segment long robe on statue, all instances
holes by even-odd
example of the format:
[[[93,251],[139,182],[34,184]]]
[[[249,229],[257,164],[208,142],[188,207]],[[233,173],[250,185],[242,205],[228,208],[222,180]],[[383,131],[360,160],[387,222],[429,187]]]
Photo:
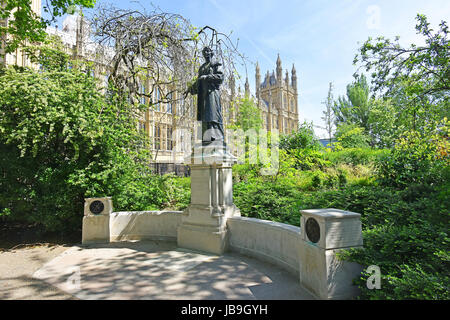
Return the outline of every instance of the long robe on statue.
[[[212,129],[207,140],[224,140],[222,109],[221,111],[220,93],[219,86],[223,83],[224,77],[222,72],[210,62],[206,62],[199,68],[198,79],[190,88],[190,93],[194,95],[198,94],[197,105],[197,120],[202,121],[203,127],[202,134],[204,134],[207,129]],[[202,138],[205,142],[205,137]]]

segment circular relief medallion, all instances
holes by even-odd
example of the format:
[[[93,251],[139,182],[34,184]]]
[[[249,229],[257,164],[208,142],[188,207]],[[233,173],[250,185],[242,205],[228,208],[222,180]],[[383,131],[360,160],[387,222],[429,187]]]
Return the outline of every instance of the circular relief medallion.
[[[313,218],[308,218],[306,222],[305,227],[306,234],[308,238],[311,242],[316,243],[319,241],[320,237],[320,227],[317,221]]]
[[[94,201],[90,204],[90,208],[89,206],[91,212],[96,215],[100,214],[104,209],[104,205],[101,201],[97,200],[95,201]]]

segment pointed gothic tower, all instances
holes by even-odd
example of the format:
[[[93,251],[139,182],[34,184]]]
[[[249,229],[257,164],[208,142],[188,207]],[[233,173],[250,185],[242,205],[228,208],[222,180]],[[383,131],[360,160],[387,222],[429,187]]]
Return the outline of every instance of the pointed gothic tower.
[[[298,106],[297,77],[295,67],[292,67],[292,73],[288,70],[284,70],[286,74],[283,74],[282,63],[279,53],[276,60],[276,69],[273,71],[268,71],[264,73],[264,78],[261,77],[261,71],[258,62],[255,69],[256,73],[255,77],[256,83],[256,96],[259,102],[258,105],[262,113],[265,127],[268,131],[275,130],[285,133],[289,133],[298,128]]]
[[[276,75],[278,84],[282,84],[282,65],[279,53],[277,58],[276,65]]]
[[[260,95],[260,87],[261,81],[260,70],[258,62],[256,63],[255,76],[255,86],[256,98],[259,105]]]
[[[295,92],[297,92],[297,79],[296,70],[294,65],[293,63],[292,70],[292,86]]]
[[[231,75],[229,79],[229,83],[231,94],[234,99],[235,96],[236,87],[235,83],[235,79],[234,75]]]
[[[250,97],[250,87],[248,79],[248,77],[246,77],[245,88],[245,97],[248,97],[246,98]]]

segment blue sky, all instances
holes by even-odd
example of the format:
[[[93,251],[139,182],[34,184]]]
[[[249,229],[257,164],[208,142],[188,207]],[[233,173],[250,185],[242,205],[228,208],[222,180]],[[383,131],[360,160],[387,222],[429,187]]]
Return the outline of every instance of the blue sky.
[[[435,30],[442,19],[450,23],[450,0],[382,0],[288,0],[172,0],[168,1],[158,0],[148,1],[139,1],[144,7],[151,2],[165,11],[181,14],[196,26],[210,25],[225,33],[232,31],[233,37],[239,38],[239,49],[254,62],[258,61],[263,75],[269,70],[275,69],[277,54],[281,57],[283,69],[290,70],[295,62],[298,79],[300,121],[307,120],[318,126],[324,126],[321,118],[324,106],[321,102],[326,99],[329,83],[333,81],[335,98],[345,94],[346,85],[352,81],[352,76],[357,67],[353,66],[353,59],[359,47],[369,36],[374,37],[382,35],[393,39],[398,34],[403,44],[420,43],[415,31],[415,17],[417,13],[426,14]],[[248,75],[252,93],[255,93],[254,65],[248,64]],[[110,2],[121,7],[135,6],[132,2],[120,0],[99,0],[99,2]],[[242,76],[241,89],[245,80],[245,68],[239,71]],[[317,127],[316,134],[323,136],[325,132]]]

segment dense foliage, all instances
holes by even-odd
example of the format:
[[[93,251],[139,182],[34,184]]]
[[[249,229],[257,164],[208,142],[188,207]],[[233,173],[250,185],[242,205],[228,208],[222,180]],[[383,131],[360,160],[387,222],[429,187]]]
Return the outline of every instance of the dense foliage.
[[[320,208],[337,208],[362,213],[364,248],[348,250],[339,255],[341,259],[357,262],[365,268],[374,264],[381,268],[381,290],[368,289],[366,282],[370,275],[365,270],[355,282],[361,290],[361,299],[450,299],[449,217],[450,207],[448,203],[450,192],[449,142],[448,97],[449,48],[446,23],[442,22],[438,31],[433,33],[424,16],[419,15],[416,30],[425,37],[426,46],[405,48],[385,38],[369,39],[360,50],[360,58],[367,70],[372,70],[372,89],[363,75],[356,75],[354,82],[347,87],[347,96],[338,98],[333,107],[336,127],[335,140],[331,148],[323,149],[316,143],[312,128],[305,125],[296,133],[282,137],[279,172],[273,177],[258,176],[258,171],[251,167],[240,168],[235,171],[235,200],[244,215],[299,225],[301,209]]]
[[[344,148],[369,148],[369,137],[365,134],[363,126],[362,128],[352,123],[342,123],[337,129],[335,135],[337,142],[334,143],[334,147],[338,150],[342,150]]]
[[[261,129],[262,125],[262,119],[261,112],[251,99],[247,97],[243,98],[233,102],[233,108],[232,112],[236,113],[235,122],[228,126],[231,129],[237,129],[239,128],[245,131],[252,129],[257,130]]]
[[[7,34],[9,37],[6,44],[6,52],[12,52],[19,47],[29,43],[44,41],[46,37],[45,29],[50,23],[58,17],[67,13],[71,13],[75,10],[76,6],[91,8],[95,5],[96,0],[55,0],[43,1],[43,9],[44,13],[49,14],[50,18],[44,18],[33,11],[31,0],[5,0],[0,7],[0,19],[9,19],[8,25],[0,26],[0,37]]]
[[[366,268],[371,265],[377,265],[381,268],[382,278],[382,290],[370,290],[365,286],[369,274],[364,274],[356,281],[362,291],[361,299],[449,299],[449,266],[449,207],[448,203],[450,174],[448,158],[443,158],[443,150],[448,150],[448,146],[422,161],[417,155],[431,154],[423,143],[412,147],[412,151],[408,156],[399,142],[399,147],[393,150],[349,149],[329,152],[323,151],[323,155],[320,159],[326,160],[326,166],[314,166],[309,170],[298,171],[286,169],[292,166],[292,162],[280,166],[281,173],[275,178],[258,176],[256,171],[239,168],[234,172],[235,176],[234,198],[243,215],[251,217],[287,223],[299,226],[300,218],[300,210],[315,208],[336,208],[362,213],[364,250],[352,250],[340,258],[357,262]],[[417,167],[410,167],[413,158]]]
[[[370,97],[370,89],[365,76],[356,74],[355,81],[347,86],[347,92],[346,97],[339,97],[333,108],[337,126],[347,123],[351,123],[367,130],[371,104]]]
[[[13,68],[6,69],[0,76],[0,214],[10,221],[19,221],[43,225],[47,230],[72,231],[80,229],[84,198],[98,196],[112,196],[116,209],[138,210],[157,209],[164,207],[176,207],[178,202],[186,203],[189,196],[184,185],[173,184],[174,177],[153,176],[147,164],[150,159],[144,147],[148,142],[139,134],[135,120],[136,108],[128,104],[126,97],[116,94],[111,87],[107,96],[103,95],[95,79],[91,77],[84,66],[71,67],[65,56],[58,53],[53,59],[62,58],[58,63],[47,64],[40,72],[28,69],[20,70]]]

